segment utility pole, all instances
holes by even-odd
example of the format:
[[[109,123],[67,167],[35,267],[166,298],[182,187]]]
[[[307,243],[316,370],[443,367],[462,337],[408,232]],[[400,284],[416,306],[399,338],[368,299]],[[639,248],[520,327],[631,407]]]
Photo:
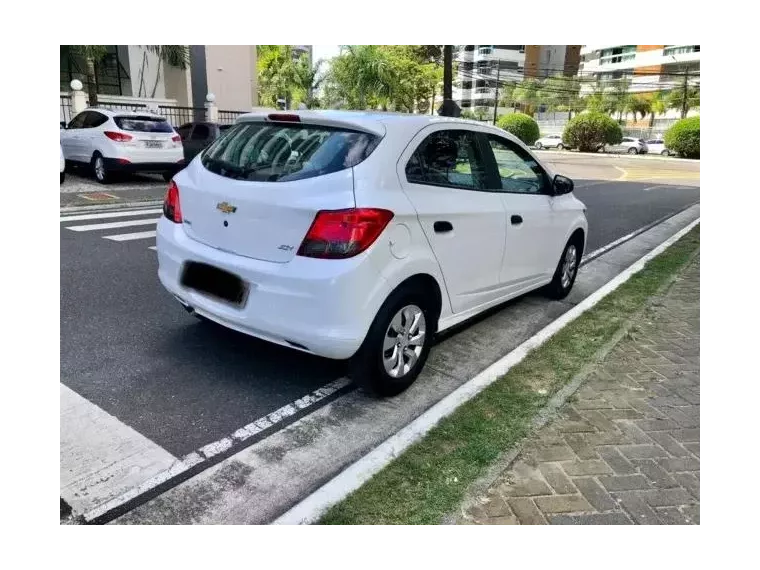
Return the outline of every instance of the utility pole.
[[[688,86],[689,68],[688,64],[685,69],[685,72],[683,86],[683,94],[681,114],[682,119],[686,118],[687,112],[687,104]]]
[[[496,60],[497,71],[495,91],[494,106],[493,125],[496,125],[497,120],[498,102],[499,91],[500,69],[500,60]]]
[[[461,111],[458,105],[452,99],[452,45],[444,45],[444,66],[443,89],[443,102],[438,112],[442,116],[459,117]]]

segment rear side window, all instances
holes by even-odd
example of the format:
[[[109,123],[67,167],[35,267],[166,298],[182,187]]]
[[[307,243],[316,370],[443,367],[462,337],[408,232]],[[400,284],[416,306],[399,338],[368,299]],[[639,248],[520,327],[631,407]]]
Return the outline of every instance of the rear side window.
[[[211,132],[208,126],[203,124],[196,124],[194,129],[190,137],[190,140],[206,140],[211,137]]]
[[[130,131],[158,133],[172,133],[173,129],[166,119],[147,116],[115,116],[114,120],[118,127],[123,130]]]
[[[283,182],[321,176],[355,166],[365,159],[376,147],[380,140],[378,136],[362,132],[307,124],[288,125],[254,122],[236,124],[214,142],[202,155],[201,162],[207,170],[229,178],[256,181]]]

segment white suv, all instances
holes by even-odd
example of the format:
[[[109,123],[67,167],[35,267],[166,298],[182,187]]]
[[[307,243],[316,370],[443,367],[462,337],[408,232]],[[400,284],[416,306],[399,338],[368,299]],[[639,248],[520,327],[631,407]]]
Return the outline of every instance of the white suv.
[[[428,356],[434,334],[530,290],[545,287],[550,297],[563,298],[571,290],[588,235],[584,205],[572,195],[573,182],[543,166],[519,140],[501,129],[479,123],[443,117],[331,111],[305,111],[293,113],[247,114],[177,175],[169,185],[157,231],[158,279],[189,312],[243,333],[325,357],[350,360],[351,377],[371,393],[397,395],[414,381]]]
[[[114,111],[100,108],[89,108],[76,115],[60,133],[60,144],[67,163],[89,165],[99,183],[108,183],[115,172],[150,172],[163,174],[166,180],[183,167],[183,149],[181,139],[164,117],[147,112]]]

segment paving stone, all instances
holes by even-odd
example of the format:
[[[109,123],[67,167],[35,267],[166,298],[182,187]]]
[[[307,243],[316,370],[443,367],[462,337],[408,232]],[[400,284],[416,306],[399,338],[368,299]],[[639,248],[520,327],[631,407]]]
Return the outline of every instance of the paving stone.
[[[644,476],[651,482],[653,487],[658,488],[666,488],[677,487],[678,485],[677,481],[659,465],[652,460],[641,460],[633,462]]]
[[[691,429],[679,429],[669,432],[671,436],[679,442],[683,443],[700,442],[700,432],[699,428],[693,428]]]
[[[552,494],[552,489],[543,481],[539,479],[527,479],[511,485],[506,485],[499,488],[499,489],[504,496],[513,497],[528,497],[533,496],[548,495]]]
[[[648,437],[644,431],[632,422],[637,420],[621,420],[615,423],[627,442],[625,443],[636,444],[651,444],[652,440]]]
[[[508,501],[509,505],[521,524],[526,525],[540,525],[547,524],[547,522],[540,511],[534,503],[532,499],[526,498],[510,498]]]
[[[695,499],[699,500],[700,496],[700,481],[693,473],[677,473],[672,476],[681,486],[689,491]]]
[[[667,471],[673,473],[691,471],[698,471],[700,468],[698,459],[687,457],[682,458],[670,458],[658,459],[657,462]]]
[[[622,512],[614,512],[610,513],[599,513],[579,515],[552,515],[549,517],[551,525],[628,525],[632,524],[631,519]]]
[[[587,410],[608,409],[614,407],[605,399],[587,399],[585,400],[581,400],[575,403],[574,406],[577,410]]]
[[[584,434],[566,434],[564,438],[566,442],[573,450],[580,460],[598,459],[599,455],[592,445],[589,443],[588,436]]]
[[[651,485],[646,477],[640,474],[633,475],[599,476],[598,479],[600,483],[606,490],[611,492],[650,489]]]
[[[603,410],[602,412],[607,418],[611,420],[632,419],[639,419],[643,418],[643,414],[636,410],[628,408],[629,409],[619,409]]]
[[[699,457],[700,453],[700,444],[701,443],[698,442],[694,443],[685,443],[683,444],[686,449],[696,456]]]
[[[667,432],[653,432],[647,435],[663,448],[666,452],[675,457],[689,456],[690,452],[685,447],[680,444]]]
[[[627,459],[622,456],[616,447],[602,447],[597,448],[599,454],[602,458],[612,469],[616,474],[621,475],[632,474],[636,473],[636,468]]]
[[[622,445],[618,447],[619,451],[628,459],[640,459],[653,458],[668,457],[668,453],[658,445],[642,444],[636,445]]]
[[[695,502],[694,498],[684,489],[677,487],[677,488],[642,491],[640,493],[642,498],[652,507],[675,506],[691,504]]]
[[[671,420],[666,420],[658,419],[656,420],[644,419],[642,420],[636,420],[635,425],[640,429],[645,432],[662,431],[678,429],[680,427],[684,427]],[[668,413],[663,411],[663,415]]]
[[[589,432],[597,432],[596,428],[589,423],[584,421],[568,421],[562,422],[557,426],[558,431],[562,433]]]
[[[659,524],[659,518],[656,513],[644,500],[639,491],[628,491],[630,492],[619,493],[615,494],[614,499],[620,504],[636,523],[642,525]]]
[[[562,462],[561,465],[566,474],[572,477],[577,476],[602,475],[607,474],[612,474],[612,469],[603,460],[587,460],[583,461],[578,461]]]
[[[577,493],[578,491],[569,478],[564,473],[558,465],[550,463],[542,463],[539,468],[542,474],[548,483],[557,494],[570,494]]]
[[[610,496],[598,482],[590,478],[574,478],[573,482],[590,504],[598,511],[607,511],[615,509],[617,505]]]
[[[700,524],[700,505],[688,505],[681,508],[681,512],[690,524]]]
[[[601,411],[595,410],[586,410],[581,414],[589,423],[601,431],[614,431],[617,429],[614,423],[611,422]]]
[[[536,497],[534,500],[539,509],[546,514],[551,513],[561,513],[591,511],[593,508],[582,495],[555,495],[546,497]]]
[[[566,445],[554,445],[552,446],[548,446],[537,449],[533,455],[537,462],[557,461],[561,461],[574,459],[576,457],[572,449]]]

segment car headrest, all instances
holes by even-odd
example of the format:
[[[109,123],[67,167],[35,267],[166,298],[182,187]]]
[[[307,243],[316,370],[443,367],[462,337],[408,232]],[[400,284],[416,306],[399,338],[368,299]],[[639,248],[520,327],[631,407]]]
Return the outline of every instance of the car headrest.
[[[458,153],[458,146],[454,141],[447,137],[440,137],[432,139],[425,149],[425,159],[427,164],[441,168],[453,168],[456,164]]]

